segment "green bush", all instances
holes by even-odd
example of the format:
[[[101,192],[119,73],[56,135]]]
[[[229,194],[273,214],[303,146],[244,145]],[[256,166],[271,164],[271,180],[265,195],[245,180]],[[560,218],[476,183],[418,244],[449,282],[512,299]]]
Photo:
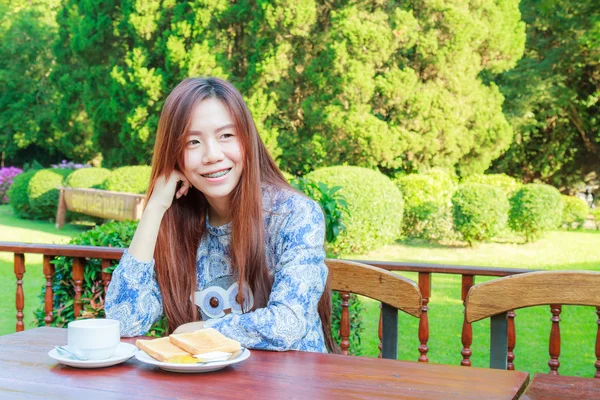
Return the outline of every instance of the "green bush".
[[[502,190],[490,185],[475,183],[467,183],[459,186],[452,199],[453,209],[454,224],[456,231],[460,233],[465,241],[472,245],[473,243],[488,240],[500,232],[505,227],[509,208],[508,200]]]
[[[296,177],[289,173],[284,171],[282,171],[282,173],[286,180],[291,183]]]
[[[105,182],[103,188],[110,191],[123,192],[137,194],[145,194],[149,185],[151,171],[151,167],[147,166],[127,166],[113,170]]]
[[[509,199],[517,190],[523,186],[523,184],[514,178],[509,176],[505,174],[475,174],[463,178],[462,183],[476,183],[487,184],[493,186],[502,190]]]
[[[454,236],[451,211],[451,199],[457,185],[455,176],[446,170],[436,168],[428,172],[401,176],[395,180],[402,193],[404,201],[404,213],[402,230],[405,236],[430,240],[437,240],[450,239]]]
[[[29,181],[27,192],[30,209],[30,214],[33,219],[53,219],[56,215],[59,197],[59,188],[64,185],[64,181],[73,171],[69,169],[58,169],[46,169],[38,170]]]
[[[600,230],[600,207],[599,207],[592,209],[591,212],[590,212],[594,219],[594,222],[597,230]]]
[[[53,297],[54,305],[52,326],[65,327],[69,322],[74,320],[74,303],[75,289],[72,277],[72,258],[64,257],[56,257],[52,262],[55,266],[55,273],[52,279]],[[124,248],[129,246],[138,224],[138,221],[124,221],[122,222],[113,222],[98,226],[71,239],[69,244],[79,245],[106,246]],[[104,318],[104,303],[105,293],[101,275],[101,259],[87,259],[85,265],[82,296],[82,311],[79,318]],[[43,326],[45,322],[44,300],[46,288],[44,284],[39,295],[40,304],[35,313],[36,322],[38,326]],[[166,326],[165,321],[161,319],[150,328],[149,336],[160,336],[166,332]],[[106,272],[112,272],[119,263],[115,260]]]
[[[560,192],[555,188],[551,186],[543,184],[527,184],[522,187],[511,197],[510,202],[509,225],[511,229],[525,236],[526,241],[530,241],[535,240],[551,230],[556,228],[560,225],[562,218],[562,204]]]
[[[350,166],[337,166],[319,169],[308,174],[307,179],[317,182],[322,182],[330,186],[341,186],[339,193],[346,197],[350,213],[349,217],[344,221],[345,231],[341,233],[337,242],[331,245],[331,249],[336,253],[359,253],[367,251],[391,242],[400,236],[403,211],[403,201],[401,192],[389,178],[379,172],[365,168]]]
[[[590,212],[590,209],[587,202],[576,196],[561,195],[562,202],[563,206],[562,217],[562,224],[566,224],[568,228],[575,224],[578,226],[582,225],[585,221]]]
[[[9,198],[9,203],[14,213],[17,217],[25,219],[31,217],[31,209],[29,205],[29,200],[27,192],[27,188],[31,179],[38,170],[31,170],[22,173],[16,176],[15,177],[11,185],[7,194]]]
[[[102,189],[104,183],[111,173],[110,170],[103,168],[81,168],[76,170],[68,176],[65,183],[67,187],[85,189],[89,188],[98,189]]]

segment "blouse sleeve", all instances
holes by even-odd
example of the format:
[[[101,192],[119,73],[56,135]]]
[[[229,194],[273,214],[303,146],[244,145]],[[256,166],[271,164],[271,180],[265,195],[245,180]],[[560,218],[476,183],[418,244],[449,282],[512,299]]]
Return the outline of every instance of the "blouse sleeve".
[[[159,287],[155,278],[154,261],[148,262],[141,262],[125,251],[118,266],[114,271],[105,299],[105,310],[106,318],[118,320],[120,322],[121,336],[129,337],[142,335],[148,332],[153,323],[159,319],[163,312],[162,302]]]
[[[325,226],[323,214],[318,204],[306,197],[295,201],[289,214],[277,234],[275,249],[279,257],[274,269],[274,281],[267,306],[244,314],[229,314],[222,318],[207,321],[204,326],[214,328],[227,336],[240,342],[243,346],[251,348],[282,351],[292,349],[305,337],[309,328],[308,320],[318,318],[317,306],[325,287],[328,271],[324,261],[325,255],[324,246]]]

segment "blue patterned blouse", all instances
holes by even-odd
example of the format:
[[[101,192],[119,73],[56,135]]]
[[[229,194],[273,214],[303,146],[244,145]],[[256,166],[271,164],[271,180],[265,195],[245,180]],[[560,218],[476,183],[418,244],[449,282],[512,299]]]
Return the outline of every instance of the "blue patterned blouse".
[[[322,325],[317,309],[318,302],[324,290],[328,270],[324,263],[324,245],[325,226],[322,210],[316,202],[295,192],[263,185],[262,195],[265,235],[265,253],[269,271],[274,281],[268,303],[266,307],[243,313],[241,309],[250,310],[253,303],[252,293],[247,289],[244,294],[244,305],[236,303],[237,287],[230,264],[229,248],[231,239],[231,224],[215,227],[211,226],[208,220],[205,233],[199,245],[196,256],[197,276],[197,291],[193,297],[207,323],[203,326],[213,328],[249,348],[283,351],[296,350],[326,352]],[[160,289],[155,278],[154,261],[148,262],[138,261],[126,251],[114,272],[107,294],[105,304],[106,317],[120,321],[122,336],[135,336],[145,334],[151,326],[163,313]]]

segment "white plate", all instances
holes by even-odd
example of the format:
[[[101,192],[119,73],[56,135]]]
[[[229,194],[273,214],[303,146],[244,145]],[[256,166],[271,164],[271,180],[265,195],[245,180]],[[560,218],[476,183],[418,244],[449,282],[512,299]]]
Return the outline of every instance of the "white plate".
[[[218,361],[205,363],[191,364],[166,363],[158,361],[150,356],[144,351],[140,350],[135,355],[136,359],[142,362],[156,366],[166,371],[184,373],[194,373],[209,372],[219,370],[231,365],[242,362],[250,357],[250,352],[248,349],[244,348],[241,354],[235,359],[227,361]]]
[[[62,364],[78,368],[98,368],[116,365],[128,360],[135,355],[138,350],[136,346],[131,344],[121,342],[118,346],[113,356],[104,360],[93,360],[81,361],[60,353],[55,349],[50,350],[48,354],[50,357]],[[65,345],[64,347],[69,348]]]

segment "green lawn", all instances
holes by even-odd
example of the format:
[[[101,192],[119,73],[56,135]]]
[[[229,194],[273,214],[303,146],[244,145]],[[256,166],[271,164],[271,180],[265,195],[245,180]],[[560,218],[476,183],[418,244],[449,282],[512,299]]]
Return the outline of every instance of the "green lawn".
[[[14,216],[10,207],[6,205],[0,205],[0,241],[38,243],[56,244],[68,242],[71,237],[89,228],[85,226],[66,224],[61,230],[57,230],[52,222],[44,221],[32,221],[20,219]],[[14,332],[16,324],[16,310],[15,306],[16,286],[16,279],[14,274],[13,253],[0,253],[0,335]],[[23,280],[23,286],[25,294],[25,303],[24,318],[26,329],[33,326],[33,311],[39,304],[38,296],[41,288],[45,283],[45,278],[42,272],[42,256],[33,254],[25,255],[26,271]]]
[[[556,231],[538,242],[529,244],[494,243],[484,244],[476,248],[448,247],[417,242],[397,243],[363,255],[349,255],[344,258],[396,261],[541,269],[600,270],[600,231]],[[461,338],[463,311],[461,299],[461,276],[432,274],[432,293],[429,305],[430,339],[428,343],[430,362],[449,364],[460,364],[462,347]],[[559,372],[566,375],[593,376],[595,372],[594,364],[595,360],[594,347],[597,327],[595,309],[591,307],[564,306],[561,315],[561,333],[562,343]],[[517,310],[515,321],[517,336],[515,369],[531,372],[547,372],[549,334],[551,325],[549,307],[534,307],[529,309]],[[418,360],[418,320],[401,312],[399,319],[399,359]],[[364,331],[361,337],[363,354],[371,356],[378,354],[377,328],[379,317],[379,303],[362,297],[365,310],[363,320]],[[486,367],[489,361],[489,319],[473,324],[472,362],[474,366]],[[415,273],[401,274],[414,281],[418,279]],[[477,277],[475,283],[481,283],[491,278]]]
[[[516,244],[515,238],[507,238],[501,242],[485,244],[475,248],[451,247],[416,242],[398,243],[364,255],[348,255],[344,258],[451,264],[544,269],[571,269],[600,270],[600,231],[555,231],[546,238],[531,244]],[[432,294],[429,306],[430,336],[428,357],[435,363],[460,364],[461,334],[463,309],[460,297],[460,277],[438,274],[432,276]],[[561,329],[562,343],[560,372],[566,375],[594,376],[594,348],[597,317],[593,308],[564,306],[561,316]],[[517,311],[516,323],[517,340],[515,365],[517,369],[532,372],[547,372],[548,348],[551,315],[548,307],[536,307],[531,309]],[[21,220],[13,216],[9,206],[0,206],[0,241],[13,241],[47,243],[65,243],[73,236],[85,230],[86,226],[68,225],[58,232],[50,222]],[[0,253],[0,335],[15,332],[15,283],[12,254]],[[40,302],[37,297],[45,280],[42,274],[41,256],[27,255],[24,280],[25,300],[25,320],[27,329],[33,326],[32,312]],[[363,298],[364,309],[362,342],[363,354],[374,357],[377,353],[377,328],[379,316],[378,303]],[[418,320],[401,313],[399,318],[400,332],[399,358],[406,360],[418,360]],[[473,324],[472,365],[484,367],[488,364],[489,320]],[[406,273],[406,277],[417,280],[416,274]],[[483,282],[484,278],[477,278],[476,283]]]

